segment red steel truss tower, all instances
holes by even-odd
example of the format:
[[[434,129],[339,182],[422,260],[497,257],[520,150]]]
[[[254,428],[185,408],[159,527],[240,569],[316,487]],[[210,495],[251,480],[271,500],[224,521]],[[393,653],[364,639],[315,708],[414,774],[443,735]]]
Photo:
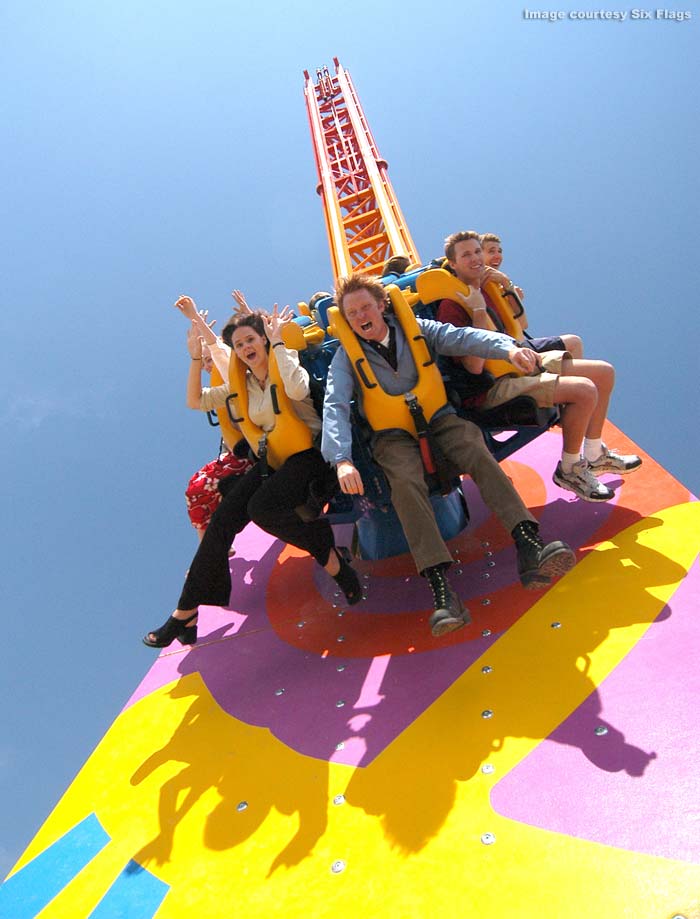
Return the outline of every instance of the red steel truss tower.
[[[335,75],[330,74],[327,67],[317,69],[315,84],[306,70],[304,91],[319,181],[317,189],[322,198],[334,277],[361,270],[379,276],[384,262],[393,255],[406,255],[412,265],[420,265],[420,259],[407,227],[387,173],[387,163],[380,155],[348,72],[334,59]]]

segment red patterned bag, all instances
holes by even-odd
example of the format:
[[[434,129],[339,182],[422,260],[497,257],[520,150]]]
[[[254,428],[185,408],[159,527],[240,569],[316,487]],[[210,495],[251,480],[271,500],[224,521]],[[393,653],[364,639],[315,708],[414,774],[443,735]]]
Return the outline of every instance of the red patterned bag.
[[[212,515],[221,501],[221,495],[218,489],[218,483],[222,478],[232,475],[243,475],[251,468],[252,464],[250,460],[240,458],[229,452],[204,466],[191,477],[185,495],[188,513],[192,524],[197,530],[203,532],[207,527]]]

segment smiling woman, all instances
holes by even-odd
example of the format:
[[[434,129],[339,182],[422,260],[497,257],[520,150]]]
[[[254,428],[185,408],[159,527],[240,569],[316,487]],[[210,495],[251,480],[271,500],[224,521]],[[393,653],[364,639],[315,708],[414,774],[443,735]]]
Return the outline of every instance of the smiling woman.
[[[253,312],[234,317],[223,330],[223,338],[233,351],[232,359],[242,371],[240,393],[232,393],[241,431],[261,460],[227,490],[220,506],[213,515],[191,565],[176,609],[161,627],[148,633],[143,640],[149,647],[167,647],[176,639],[182,644],[193,645],[197,639],[198,605],[226,606],[230,601],[231,587],[228,550],[234,538],[251,521],[273,535],[309,553],[337,582],[351,605],[360,601],[362,594],[357,574],[335,547],[331,526],[326,518],[302,519],[297,509],[306,505],[310,498],[332,493],[337,484],[335,475],[311,441],[322,425],[311,400],[308,373],[299,363],[298,352],[285,348],[281,329],[295,318],[288,306],[279,311],[276,303],[271,315]],[[298,441],[285,437],[267,462],[267,441],[290,415],[294,415],[294,424],[307,432],[301,449]],[[281,384],[279,405],[273,398],[277,378]]]

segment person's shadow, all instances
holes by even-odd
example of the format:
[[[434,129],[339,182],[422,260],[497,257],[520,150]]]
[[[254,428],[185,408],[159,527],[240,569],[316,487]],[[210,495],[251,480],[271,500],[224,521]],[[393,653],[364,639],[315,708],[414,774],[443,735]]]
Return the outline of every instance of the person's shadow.
[[[222,714],[221,719],[211,720],[211,698],[197,695],[169,742],[148,757],[131,776],[131,785],[137,785],[165,764],[174,761],[186,764],[176,775],[164,782],[160,790],[158,808],[159,833],[132,857],[135,864],[146,867],[150,862],[161,866],[170,860],[177,826],[205,793],[214,787],[222,799],[205,818],[204,841],[208,848],[218,850],[233,848],[242,843],[257,831],[273,808],[291,818],[298,812],[298,827],[286,844],[271,861],[269,874],[282,865],[296,865],[308,855],[327,827],[328,763],[315,762],[313,771],[308,768],[308,760],[276,740],[267,730],[250,726]],[[180,679],[169,692],[174,699],[191,695],[202,685],[195,676]]]
[[[668,557],[638,542],[637,537],[643,530],[662,524],[657,518],[646,518],[612,540],[613,547],[597,551],[594,563],[584,568],[577,580],[565,581],[558,587],[564,630],[567,604],[582,595],[590,599],[583,608],[578,604],[575,645],[560,643],[558,652],[547,656],[545,671],[538,646],[517,646],[509,656],[507,682],[509,705],[506,717],[480,718],[480,712],[489,709],[488,676],[480,683],[468,679],[458,682],[432,705],[429,711],[400,735],[368,768],[356,770],[346,790],[347,803],[380,818],[388,842],[408,854],[419,851],[435,836],[447,818],[456,799],[458,784],[471,779],[492,752],[500,750],[509,737],[547,739],[577,747],[594,765],[607,771],[623,771],[640,778],[656,755],[626,741],[623,732],[598,717],[603,708],[600,692],[589,674],[590,653],[609,636],[611,629],[625,628],[640,622],[664,621],[672,614],[668,605],[660,611],[652,590],[660,585],[677,583],[685,574],[685,569]],[[605,745],[596,744],[595,726],[608,728]],[[574,725],[565,722],[570,713],[582,707],[583,715]],[[562,715],[564,708],[551,705],[552,698],[565,698],[571,707]]]

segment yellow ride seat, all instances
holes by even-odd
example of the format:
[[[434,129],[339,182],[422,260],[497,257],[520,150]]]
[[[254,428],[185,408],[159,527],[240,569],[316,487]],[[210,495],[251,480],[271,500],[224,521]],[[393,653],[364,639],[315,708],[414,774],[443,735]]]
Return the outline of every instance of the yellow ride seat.
[[[421,301],[425,304],[444,299],[450,299],[459,305],[471,321],[471,312],[461,298],[470,296],[470,288],[451,273],[443,269],[432,269],[418,276],[416,285]],[[501,288],[496,282],[488,282],[484,287],[495,308],[507,334],[517,340],[522,340],[523,332],[518,321],[514,317]],[[508,375],[523,375],[507,360],[485,360],[484,369],[496,378]],[[499,331],[490,316],[487,311],[487,326],[492,331]]]

